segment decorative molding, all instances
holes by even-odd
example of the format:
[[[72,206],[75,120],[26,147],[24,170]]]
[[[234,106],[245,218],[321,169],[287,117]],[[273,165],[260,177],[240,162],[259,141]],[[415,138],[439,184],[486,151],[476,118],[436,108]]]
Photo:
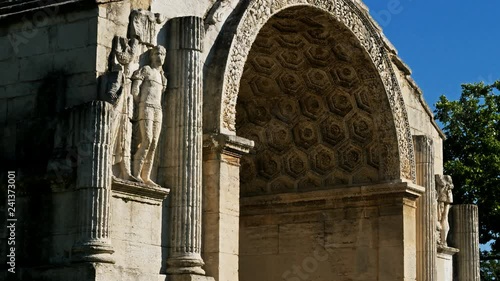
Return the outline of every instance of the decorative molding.
[[[112,191],[120,193],[131,196],[132,198],[137,197],[144,199],[151,199],[157,201],[162,201],[167,198],[170,192],[170,189],[162,187],[155,186],[142,183],[125,180],[119,178],[113,177],[112,184]]]
[[[254,141],[241,137],[233,135],[220,134],[210,135],[205,134],[204,137],[203,146],[205,149],[214,150],[221,153],[238,158],[245,154],[248,154],[254,146]]]
[[[456,248],[446,246],[438,245],[437,248],[437,252],[438,254],[442,254],[451,256],[459,252],[460,252],[460,250]]]
[[[344,203],[349,202],[353,202],[353,204],[362,204],[367,200],[387,199],[395,197],[404,198],[413,201],[417,200],[426,190],[422,187],[409,182],[394,181],[386,183],[353,187],[349,187],[338,189],[332,188],[332,189],[312,191],[300,193],[290,193],[274,195],[265,195],[241,198],[241,209],[246,211],[243,215],[271,213],[280,212],[291,212],[295,209],[302,208],[307,208],[313,205],[315,209],[328,209],[338,205],[339,200]]]

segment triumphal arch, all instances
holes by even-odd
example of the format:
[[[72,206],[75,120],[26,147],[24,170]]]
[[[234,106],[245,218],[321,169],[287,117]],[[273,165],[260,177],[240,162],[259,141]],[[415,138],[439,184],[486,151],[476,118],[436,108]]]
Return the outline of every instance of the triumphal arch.
[[[14,240],[8,230],[0,239],[8,259],[1,276],[8,280],[213,280],[221,281],[376,280],[417,280],[422,281],[479,280],[479,258],[477,208],[472,205],[453,205],[452,177],[443,174],[442,134],[408,68],[369,13],[368,9],[360,0],[175,0],[17,1],[0,1],[0,72],[0,123],[3,129],[2,152],[2,175],[15,178],[15,201],[5,192],[1,209],[11,213],[9,202],[15,202],[16,210],[3,227],[15,223]]]

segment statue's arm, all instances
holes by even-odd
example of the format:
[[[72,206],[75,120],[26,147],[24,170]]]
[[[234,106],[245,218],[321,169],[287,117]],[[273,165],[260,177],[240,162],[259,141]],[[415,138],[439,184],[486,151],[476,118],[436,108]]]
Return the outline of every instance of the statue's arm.
[[[135,102],[139,102],[140,100],[140,91],[141,85],[144,79],[143,70],[143,68],[142,68],[133,73],[132,80],[131,93]]]
[[[139,102],[140,100],[140,87],[142,83],[142,80],[133,80],[132,85],[131,93],[133,97],[135,102]]]

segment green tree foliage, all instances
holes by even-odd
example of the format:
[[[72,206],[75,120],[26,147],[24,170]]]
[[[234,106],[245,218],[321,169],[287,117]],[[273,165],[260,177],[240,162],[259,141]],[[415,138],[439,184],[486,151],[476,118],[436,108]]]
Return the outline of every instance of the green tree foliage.
[[[470,203],[477,204],[479,209],[480,237],[480,244],[491,243],[491,251],[483,252],[482,256],[497,256],[500,252],[500,96],[498,92],[500,88],[500,80],[490,85],[482,83],[468,84],[462,85],[462,93],[460,99],[452,102],[442,95],[436,105],[436,117],[442,124],[446,139],[444,143],[444,168],[446,174],[452,175],[454,183],[454,201],[458,204]],[[500,272],[497,260],[486,260],[482,263],[482,280],[499,280],[494,276]]]
[[[484,281],[493,281],[500,280],[500,263],[499,259],[493,258],[494,259],[481,260],[481,265],[480,263],[481,271],[481,280]]]

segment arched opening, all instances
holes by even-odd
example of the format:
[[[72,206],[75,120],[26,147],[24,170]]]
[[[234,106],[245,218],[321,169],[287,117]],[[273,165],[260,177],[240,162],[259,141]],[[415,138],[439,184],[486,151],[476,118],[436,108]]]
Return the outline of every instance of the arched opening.
[[[255,147],[251,153],[242,157],[240,172],[240,194],[241,198],[240,217],[239,280],[319,280],[325,278],[336,280],[376,280],[381,276],[378,269],[381,242],[391,220],[398,220],[402,215],[402,209],[393,217],[382,217],[387,198],[363,193],[366,188],[383,189],[384,184],[400,178],[397,134],[390,105],[382,80],[369,55],[352,32],[325,12],[311,7],[298,6],[286,9],[273,16],[259,32],[246,61],[240,84],[236,109],[236,135],[255,141]],[[401,242],[403,234],[399,233],[393,240]]]

